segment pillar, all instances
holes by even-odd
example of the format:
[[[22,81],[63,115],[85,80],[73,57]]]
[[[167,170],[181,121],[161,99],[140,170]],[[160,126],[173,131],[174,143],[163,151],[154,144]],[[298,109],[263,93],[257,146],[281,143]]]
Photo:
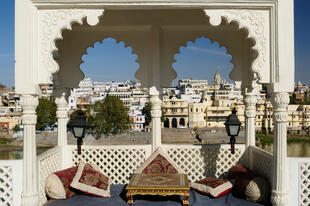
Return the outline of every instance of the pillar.
[[[63,146],[67,145],[67,129],[68,113],[67,108],[68,110],[68,104],[64,94],[63,93],[60,97],[56,97],[55,104],[56,102],[57,108],[57,112],[56,110],[58,128],[57,133],[58,131],[58,146]]]
[[[22,115],[22,119],[24,130],[24,134],[23,157],[23,177],[22,206],[34,206],[38,205],[38,178],[37,169],[36,146],[36,131],[35,127],[37,122],[36,108],[38,105],[38,97],[31,95],[21,95],[21,105],[23,109]]]
[[[287,205],[288,201],[287,185],[288,178],[287,155],[287,127],[288,115],[287,108],[289,101],[289,94],[286,92],[282,92],[280,93],[274,93],[271,100],[273,107],[274,113],[273,111],[274,133],[274,144],[273,167],[273,175],[272,190],[271,201],[274,206],[283,206]]]
[[[253,169],[252,153],[250,152],[249,147],[250,146],[255,146],[255,124],[256,112],[257,96],[252,93],[248,94],[246,94],[244,99],[245,109],[244,114],[245,112],[245,135],[246,141],[245,139],[246,146],[248,153],[248,163],[250,168]]]
[[[250,146],[255,146],[255,124],[256,112],[257,96],[253,94],[247,94],[245,97],[244,101],[245,107],[245,126],[246,148],[247,148]]]
[[[150,101],[152,105],[151,113],[152,119],[152,152],[155,151],[156,148],[161,145],[161,117],[162,113],[161,108],[162,102],[159,97],[159,93],[157,89],[154,86],[150,88]]]

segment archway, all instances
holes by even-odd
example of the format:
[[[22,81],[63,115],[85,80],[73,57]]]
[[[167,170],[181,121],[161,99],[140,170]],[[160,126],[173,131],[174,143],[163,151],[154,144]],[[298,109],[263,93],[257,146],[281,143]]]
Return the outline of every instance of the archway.
[[[170,126],[170,122],[168,118],[166,118],[164,122],[164,126],[165,128],[169,128]]]
[[[173,128],[177,128],[177,120],[178,119],[174,118],[172,120],[172,126]]]
[[[180,118],[180,120],[179,125],[183,127],[185,126],[185,122],[184,118]]]

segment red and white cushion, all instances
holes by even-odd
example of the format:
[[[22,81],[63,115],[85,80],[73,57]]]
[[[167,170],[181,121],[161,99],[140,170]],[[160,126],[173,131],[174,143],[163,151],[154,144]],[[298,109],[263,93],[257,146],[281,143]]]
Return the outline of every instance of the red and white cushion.
[[[110,178],[106,175],[99,171],[99,169],[92,165],[87,163],[81,162],[79,163],[78,169],[76,173],[70,186],[73,188],[83,192],[90,195],[104,197],[110,197],[110,186],[111,182]]]
[[[212,196],[213,197],[220,197],[230,192],[231,191],[233,186],[230,181],[223,179],[219,179],[212,177],[208,177],[201,180],[199,180],[193,183],[190,183],[190,187],[204,194],[208,194]]]
[[[50,198],[55,199],[65,199],[75,195],[75,192],[74,192],[70,189],[70,185],[77,171],[78,167],[76,166],[70,168],[53,173],[48,176],[45,183],[45,189],[46,193]]]
[[[150,156],[135,172],[136,173],[149,174],[184,174],[184,171],[173,162],[169,157],[162,149],[161,147],[158,147]]]

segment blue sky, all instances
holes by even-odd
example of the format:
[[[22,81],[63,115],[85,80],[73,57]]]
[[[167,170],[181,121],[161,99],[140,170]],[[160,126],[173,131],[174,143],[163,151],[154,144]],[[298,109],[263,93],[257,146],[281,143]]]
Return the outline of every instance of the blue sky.
[[[131,54],[131,48],[124,48],[124,44],[121,42],[117,44],[113,39],[107,39],[100,43],[96,43],[94,48],[88,48],[88,54],[83,57],[84,62],[81,67],[87,77],[91,77],[94,81],[112,81],[110,80],[120,81],[128,79],[133,80],[135,71],[137,70],[139,65],[135,61],[138,56]],[[228,75],[232,68],[232,64],[230,62],[231,56],[225,54],[226,48],[219,48],[217,43],[210,43],[209,39],[201,38],[194,43],[189,41],[187,46],[180,49],[181,52],[175,56],[176,62],[172,65],[178,74],[177,79],[182,78],[205,79],[212,81],[214,73],[219,69],[224,79],[229,80]],[[295,82],[300,81],[304,83],[310,84],[310,24],[308,21],[310,18],[310,1],[306,0],[295,0]],[[10,87],[14,86],[14,0],[1,0],[0,13],[0,83],[4,84]]]

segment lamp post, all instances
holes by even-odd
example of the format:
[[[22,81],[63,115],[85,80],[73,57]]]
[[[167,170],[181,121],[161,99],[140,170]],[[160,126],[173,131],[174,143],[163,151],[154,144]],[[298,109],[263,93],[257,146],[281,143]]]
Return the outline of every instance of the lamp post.
[[[85,137],[85,134],[87,126],[85,113],[81,110],[79,110],[77,111],[77,115],[74,119],[70,120],[70,122],[67,126],[73,130],[73,134],[76,139],[77,137],[77,148],[79,156],[81,153],[81,146],[83,142],[83,138]]]
[[[235,152],[235,145],[236,141],[235,137],[238,136],[240,129],[241,123],[238,118],[236,114],[237,111],[236,108],[233,108],[232,113],[227,118],[226,122],[224,123],[226,128],[226,133],[227,131],[228,136],[230,136],[231,154],[234,154]]]

